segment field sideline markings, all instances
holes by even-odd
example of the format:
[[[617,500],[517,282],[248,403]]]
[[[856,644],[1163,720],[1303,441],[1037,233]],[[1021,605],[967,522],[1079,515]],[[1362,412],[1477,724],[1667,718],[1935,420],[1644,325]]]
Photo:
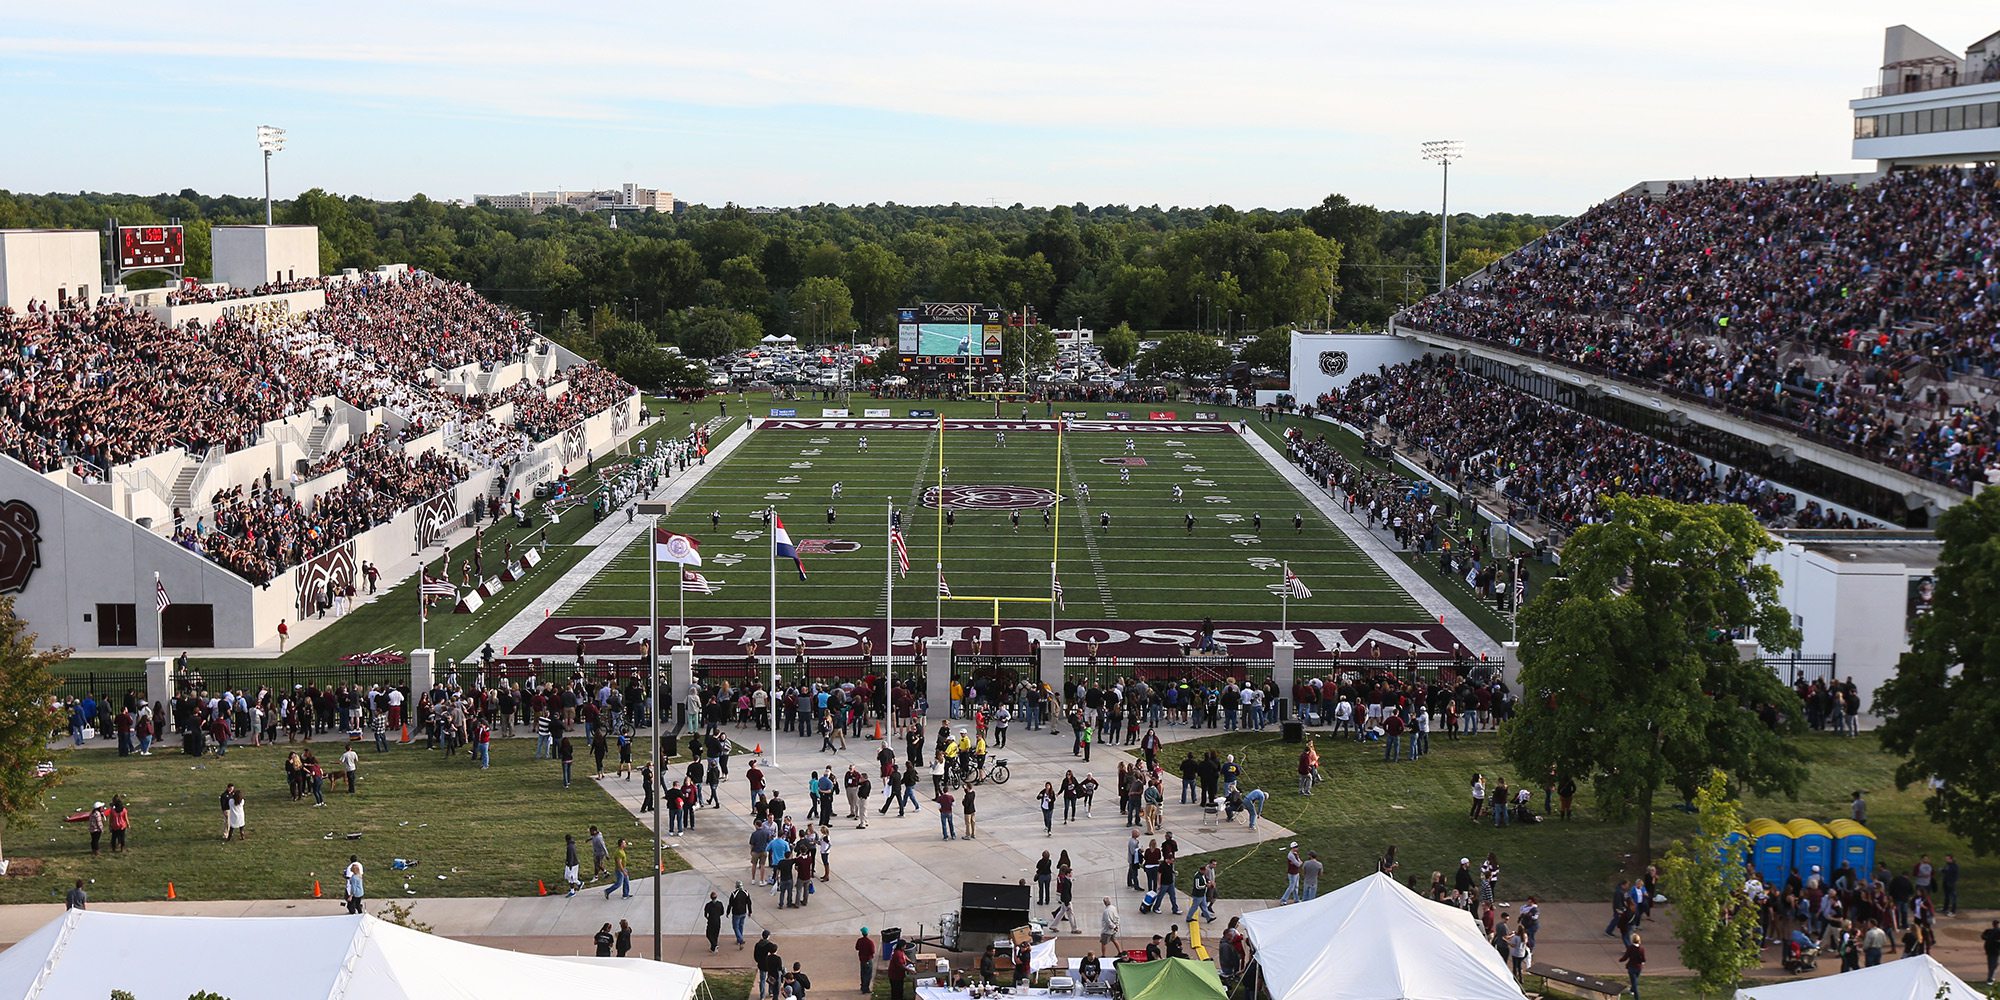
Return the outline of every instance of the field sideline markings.
[[[1109,581],[1093,530],[1087,502],[1078,498],[1074,503],[1077,509],[1087,552],[1091,563],[1092,572],[1106,619],[1118,619],[1118,612],[1112,596]],[[1073,484],[1078,481],[1073,455],[1067,457],[1065,463]]]

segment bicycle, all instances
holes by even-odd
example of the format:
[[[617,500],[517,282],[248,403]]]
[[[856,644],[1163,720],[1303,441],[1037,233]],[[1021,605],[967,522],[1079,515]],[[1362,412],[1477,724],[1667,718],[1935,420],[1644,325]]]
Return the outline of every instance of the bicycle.
[[[1010,776],[1007,757],[996,757],[991,767],[986,771],[985,779],[997,785],[1006,783]]]

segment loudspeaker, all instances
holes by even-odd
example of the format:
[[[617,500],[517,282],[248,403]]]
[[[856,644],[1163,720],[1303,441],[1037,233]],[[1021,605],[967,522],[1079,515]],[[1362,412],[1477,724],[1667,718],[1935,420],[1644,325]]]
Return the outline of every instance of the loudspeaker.
[[[960,930],[987,933],[1004,933],[1029,922],[1031,895],[1029,886],[1004,883],[969,883],[962,884]]]

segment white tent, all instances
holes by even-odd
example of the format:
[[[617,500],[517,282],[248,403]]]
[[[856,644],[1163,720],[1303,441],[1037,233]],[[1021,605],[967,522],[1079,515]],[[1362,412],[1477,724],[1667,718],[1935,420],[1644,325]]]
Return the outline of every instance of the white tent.
[[[300,997],[381,1000],[559,996],[569,1000],[649,998],[691,1000],[703,979],[700,969],[633,959],[541,956],[481,946],[414,931],[367,915],[253,918],[142,915],[72,909],[0,954],[0,996],[39,1000],[103,1000],[114,989],[126,990],[139,1000],[180,1000],[205,989],[235,1000],[295,1000]]]
[[[1378,873],[1310,901],[1247,914],[1242,919],[1273,998],[1284,1000],[1522,1000],[1524,995],[1470,913],[1428,900],[1398,884],[1392,877]]]
[[[1935,1000],[1971,1000],[1985,996],[1953,974],[1928,954],[1844,973],[1774,985],[1744,988],[1735,993],[1736,1000]]]

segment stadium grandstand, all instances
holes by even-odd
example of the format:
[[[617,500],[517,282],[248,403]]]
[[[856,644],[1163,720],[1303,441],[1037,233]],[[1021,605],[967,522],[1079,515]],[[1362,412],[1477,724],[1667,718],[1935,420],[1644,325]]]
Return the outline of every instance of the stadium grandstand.
[[[1590,489],[1648,484],[1651,491],[1688,499],[1743,499],[1776,524],[1821,527],[1856,521],[1810,499],[1823,496],[1890,524],[1923,525],[1935,511],[1996,480],[2000,376],[2000,175],[1989,165],[1910,168],[1879,175],[1693,181],[1639,184],[1516,252],[1398,314],[1391,329],[1458,356],[1458,365],[1386,366],[1325,402],[1350,418],[1386,416],[1404,438],[1453,475],[1501,485],[1508,498],[1558,527],[1588,517]]]
[[[185,282],[168,290],[0,304],[0,455],[0,579],[47,644],[85,646],[155,645],[153,615],[130,610],[153,599],[155,571],[174,602],[160,638],[170,645],[255,646],[329,587],[351,589],[363,563],[395,565],[488,497],[511,496],[605,451],[638,424],[635,388],[607,371],[536,336],[522,317],[480,297],[471,287],[400,266],[237,288]]]

